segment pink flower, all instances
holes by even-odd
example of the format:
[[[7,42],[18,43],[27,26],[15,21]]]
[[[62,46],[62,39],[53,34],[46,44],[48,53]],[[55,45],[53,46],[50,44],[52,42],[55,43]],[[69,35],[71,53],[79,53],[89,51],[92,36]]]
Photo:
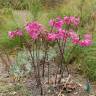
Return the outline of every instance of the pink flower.
[[[60,39],[65,39],[63,40],[67,39],[68,35],[67,31],[62,29],[59,29],[58,33],[57,34],[57,38]]]
[[[68,25],[71,23],[70,17],[66,16],[64,18],[64,23]]]
[[[49,22],[50,27],[51,26],[54,26],[55,22],[55,20],[51,19]]]
[[[71,39],[73,44],[78,44],[79,42],[79,37],[72,29],[70,30],[69,31],[69,36]]]
[[[28,23],[25,28],[27,28],[25,29],[29,32],[35,31],[33,32],[40,32],[42,28],[42,25],[37,22],[33,21],[35,22]]]
[[[84,37],[84,39],[87,39],[92,40],[92,35],[90,34],[85,34]]]
[[[17,34],[13,31],[9,31],[11,32],[8,32],[8,35],[10,39],[13,39],[16,35]]]
[[[29,34],[33,40],[36,40],[38,37],[40,35],[34,32],[30,32]]]
[[[73,24],[76,28],[78,26],[80,22],[80,18],[78,17],[79,18],[75,18],[73,22]]]
[[[62,28],[62,27],[64,23],[62,19],[61,18],[57,18],[56,22],[55,20],[51,20],[49,21],[49,25],[58,29]]]
[[[71,25],[72,23],[76,28],[78,26],[80,22],[80,18],[78,16],[77,18],[73,16],[70,16]]]
[[[79,42],[80,46],[84,47],[85,46],[90,46],[92,44],[92,40],[91,40],[85,39],[87,40],[83,40]]]
[[[13,31],[8,32],[8,35],[10,39],[12,39],[16,37],[17,36],[22,36],[23,35],[22,31],[18,29],[19,30]]]
[[[85,39],[87,40],[83,40],[79,42],[80,46],[88,46],[92,45],[92,40],[91,40]]]
[[[61,20],[54,23],[56,24],[54,26],[58,29],[62,28],[63,24],[63,21]]]
[[[73,45],[74,44],[78,44],[79,42],[79,38],[75,38],[73,39],[72,40]]]
[[[80,18],[79,17],[77,18],[73,16],[68,16],[70,17],[66,16],[64,18],[64,23],[68,25],[71,24],[73,24],[76,28],[80,22]]]
[[[69,36],[71,39],[78,38],[79,38],[78,34],[75,33],[74,30],[70,29],[69,32]]]
[[[80,46],[88,46],[92,45],[92,35],[90,34],[85,34],[84,36],[84,40],[83,40],[79,42]]]
[[[18,30],[15,32],[16,36],[22,36],[23,34],[21,30]]]
[[[43,26],[37,22],[33,21],[35,22],[28,23],[25,28],[26,28],[26,29],[30,36],[33,40],[37,39],[40,33],[43,29]]]
[[[47,39],[49,40],[47,41],[55,41],[57,38],[57,34],[55,33],[48,33]]]

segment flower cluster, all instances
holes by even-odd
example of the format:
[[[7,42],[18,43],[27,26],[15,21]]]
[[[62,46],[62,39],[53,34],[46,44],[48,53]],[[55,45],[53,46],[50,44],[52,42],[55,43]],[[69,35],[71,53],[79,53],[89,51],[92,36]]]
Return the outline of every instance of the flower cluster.
[[[77,33],[75,32],[73,32],[75,31],[71,29],[70,31],[69,29],[69,36],[71,39],[73,44],[79,44],[79,39],[80,39]]]
[[[77,44],[81,46],[90,46],[92,43],[92,36],[89,34],[85,34],[84,36],[84,40],[80,40],[80,38],[78,34],[72,29],[67,29],[69,30],[63,29],[63,25],[66,24],[68,26],[71,24],[75,26],[76,28],[78,26],[80,22],[80,18],[78,16],[77,18],[73,16],[68,16],[70,17],[66,16],[65,15],[64,19],[59,18],[61,17],[57,18],[55,19],[57,20],[50,20],[49,22],[50,26],[53,26],[51,27],[58,29],[54,32],[52,32],[48,33],[48,36],[47,37],[49,41],[62,40],[64,40],[66,42],[67,39],[70,38],[73,44]]]
[[[57,34],[55,33],[48,33],[47,39],[49,40],[47,41],[53,41],[57,40]]]
[[[70,16],[66,16],[62,19],[61,17],[56,18],[55,20],[53,19],[49,21],[49,25],[53,28],[52,29],[49,33],[45,33],[47,34],[44,38],[48,38],[46,39],[51,42],[58,40],[63,40],[65,43],[69,38],[72,42],[72,43],[76,45],[77,44],[81,46],[90,46],[92,43],[92,36],[90,34],[86,34],[84,35],[82,41],[80,37],[72,28],[70,30],[70,27],[64,28],[64,25],[68,26],[70,25],[74,25],[72,26],[78,27],[78,26],[80,22],[80,18],[78,17]],[[44,29],[43,31],[44,28],[43,25],[35,21],[28,23],[25,27],[26,30],[30,37],[34,40],[39,39],[37,38],[42,38],[42,36],[40,35],[45,34],[43,33]],[[9,38],[11,38],[11,39],[17,36],[21,36],[23,35],[21,30],[15,30],[17,31],[12,31],[8,33]],[[55,27],[55,31],[54,29]]]
[[[58,29],[62,28],[62,27],[64,23],[63,19],[61,18],[56,18],[57,20],[56,21],[53,19],[49,21],[49,25]]]
[[[88,34],[85,34],[84,36],[84,40],[82,40],[79,42],[80,46],[90,46],[92,43],[92,35]]]
[[[73,24],[76,28],[78,26],[80,22],[80,18],[78,16],[77,18],[73,16],[68,16],[70,17],[66,16],[64,18],[64,23],[68,25]]]
[[[62,29],[64,30],[61,29],[59,30],[57,31],[59,32],[50,33],[49,32],[47,36],[48,40],[49,41],[62,40],[66,41],[66,40],[68,36],[67,30]]]
[[[78,26],[80,22],[80,18],[78,16],[77,18],[73,16],[65,16],[64,19],[60,18],[61,17],[57,18],[56,19],[56,20],[53,19],[49,21],[50,26],[53,26],[58,29],[62,28],[64,24],[69,25],[71,24],[75,26],[76,28]]]
[[[25,28],[26,28],[27,31],[30,37],[34,40],[36,40],[40,34],[40,33],[42,30],[42,25],[37,22],[33,21],[35,22],[28,23]]]
[[[21,37],[23,34],[21,30],[17,29],[16,31],[9,31],[8,34],[9,38],[12,39],[16,37],[17,36]]]

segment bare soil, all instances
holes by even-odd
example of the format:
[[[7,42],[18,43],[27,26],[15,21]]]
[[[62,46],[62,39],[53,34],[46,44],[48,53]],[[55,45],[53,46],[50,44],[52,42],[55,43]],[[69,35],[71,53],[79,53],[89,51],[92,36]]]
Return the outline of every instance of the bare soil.
[[[69,76],[66,71],[64,71],[63,78],[62,78],[60,83],[55,83],[56,79],[56,75],[57,69],[56,64],[55,64],[52,62],[50,62],[49,65],[49,82],[48,79],[48,64],[45,65],[45,70],[44,79],[41,75],[42,86],[43,90],[43,96],[95,96],[96,94],[96,86],[91,84],[91,92],[88,94],[84,89],[85,84],[86,86],[86,78],[83,77],[85,76],[80,75],[74,66],[75,65],[69,65],[70,75],[70,79]],[[5,67],[3,63],[0,63],[0,96],[40,96],[41,89],[39,89],[41,88],[36,86],[36,82],[34,74],[32,73],[30,77],[30,75],[23,78],[19,81],[18,80],[14,82],[14,80],[8,73],[5,69]],[[19,88],[15,87],[19,84],[23,84],[25,86],[22,88],[26,88],[26,90],[27,90],[31,92],[29,95],[27,94],[24,95],[22,90],[16,90]],[[40,72],[42,75],[42,63],[40,66]],[[59,80],[60,76],[59,72],[57,75],[57,81]],[[69,83],[69,87],[67,87],[64,85],[65,83],[68,85]],[[66,83],[67,82],[65,81],[69,78],[68,82]],[[24,90],[25,90],[25,89],[22,89]]]

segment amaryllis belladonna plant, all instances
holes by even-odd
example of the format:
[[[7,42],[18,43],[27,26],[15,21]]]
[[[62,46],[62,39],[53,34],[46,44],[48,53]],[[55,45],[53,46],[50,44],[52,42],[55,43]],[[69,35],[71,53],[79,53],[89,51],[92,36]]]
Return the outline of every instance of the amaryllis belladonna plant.
[[[45,54],[45,58],[46,56],[47,53],[48,55],[48,50],[49,46],[48,48],[50,42],[55,42],[55,46],[57,46],[59,50],[59,53],[61,57],[61,64],[59,70],[60,68],[60,72],[61,76],[62,77],[64,73],[63,74],[64,70],[64,65],[66,69],[67,69],[68,74],[69,73],[67,63],[65,60],[64,53],[65,55],[65,48],[67,48],[67,44],[66,44],[68,40],[70,40],[74,46],[80,45],[78,46],[83,47],[90,46],[92,43],[92,35],[88,33],[83,35],[84,36],[80,36],[77,32],[76,30],[78,29],[80,21],[80,18],[79,17],[69,16],[65,16],[64,18],[58,17],[55,19],[53,19],[49,21],[50,29],[50,30],[45,29],[44,26],[36,21],[31,22],[26,25],[25,28],[26,31],[31,38],[32,40],[32,47],[29,47],[29,42],[26,42],[28,48],[27,49],[29,50],[32,60],[32,64],[34,67],[34,71],[37,78],[38,75],[39,79],[38,81],[37,79],[37,83],[39,80],[40,87],[41,85],[41,89],[42,91],[42,86],[40,78],[41,74],[40,76],[40,70],[38,62],[39,59],[38,58],[40,55],[39,51],[40,51],[41,46],[43,46],[46,51]],[[15,30],[17,31],[12,31],[8,33],[9,38],[11,39],[15,39],[15,37],[20,36],[18,37],[23,37],[23,32],[19,29]],[[36,57],[37,61],[35,61],[34,50],[36,50]],[[40,35],[44,35],[45,36],[40,36]],[[47,30],[46,32],[44,31]],[[44,68],[43,71],[44,72]],[[43,74],[44,77],[44,73]],[[49,75],[47,76],[49,77]],[[47,79],[49,80],[49,78]],[[47,59],[48,61],[48,58]]]

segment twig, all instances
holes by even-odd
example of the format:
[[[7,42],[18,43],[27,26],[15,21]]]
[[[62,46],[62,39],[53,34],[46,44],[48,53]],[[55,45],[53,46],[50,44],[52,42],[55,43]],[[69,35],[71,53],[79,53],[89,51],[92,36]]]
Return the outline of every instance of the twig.
[[[60,96],[64,88],[67,84],[69,80],[71,77],[70,73],[67,79],[65,84],[64,82],[64,85],[60,92],[59,92],[58,96]]]

